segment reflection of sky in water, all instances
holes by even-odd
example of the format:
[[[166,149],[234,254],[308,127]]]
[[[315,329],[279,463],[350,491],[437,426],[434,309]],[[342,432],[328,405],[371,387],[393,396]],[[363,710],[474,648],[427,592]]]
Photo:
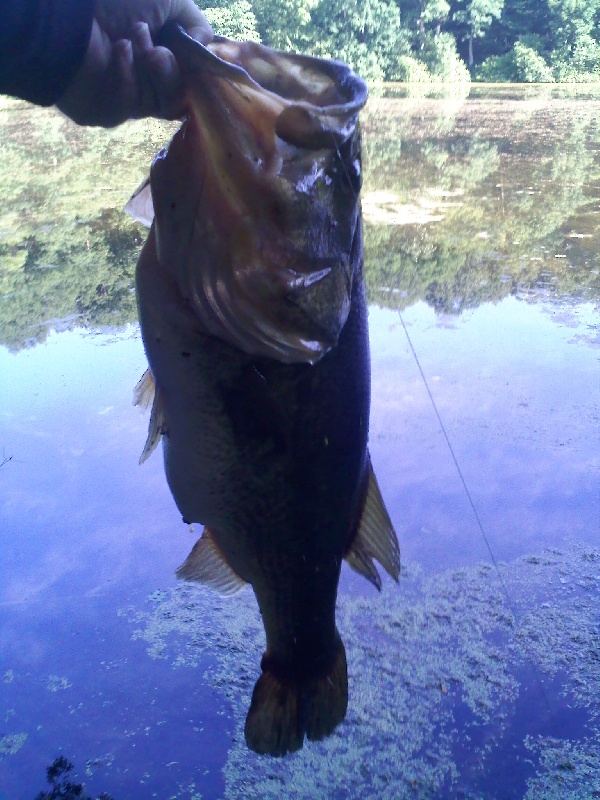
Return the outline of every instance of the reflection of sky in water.
[[[595,312],[586,305],[574,311],[568,325],[554,320],[551,312],[510,299],[496,306],[484,306],[457,319],[438,318],[422,304],[405,313],[405,321],[460,466],[497,559],[513,558],[540,546],[564,544],[566,536],[598,544],[600,501],[599,491],[600,464],[595,433],[600,407],[598,376],[599,346],[586,343]],[[374,355],[373,408],[371,424],[371,449],[376,465],[381,458],[384,493],[398,513],[394,518],[404,540],[404,555],[426,564],[467,564],[486,556],[485,547],[396,313],[374,309],[370,314]]]
[[[490,560],[396,313],[374,308],[370,311],[373,364],[371,447],[374,464],[400,538],[405,570],[398,589],[388,583],[381,597],[344,569],[340,602],[340,626],[348,648],[352,693],[348,719],[333,738],[274,765],[245,751],[240,729],[258,665],[263,636],[250,591],[227,603],[206,592],[177,588],[173,573],[193,542],[169,495],[158,454],[140,469],[136,463],[145,438],[146,418],[131,406],[131,391],[146,364],[136,327],[111,338],[70,332],[51,335],[47,344],[12,355],[0,350],[0,446],[8,460],[0,469],[0,611],[2,627],[0,679],[0,791],[7,798],[30,800],[42,787],[45,768],[61,751],[73,759],[90,792],[108,791],[117,799],[144,797],[385,797],[424,796],[430,787],[446,787],[456,769],[456,785],[493,795],[514,750],[518,755],[512,774],[515,796],[554,797],[549,791],[561,757],[573,760],[575,788],[592,785],[581,765],[596,757],[598,671],[592,656],[599,631],[597,548],[600,544],[597,433],[599,406],[597,327],[592,308],[582,305],[564,313],[510,299],[452,318],[438,318],[422,303],[404,311],[404,319],[489,541],[512,604],[509,609],[494,570],[476,565]]]
[[[404,564],[399,588],[387,580],[382,595],[344,567],[339,598],[339,624],[349,656],[350,704],[347,719],[330,739],[276,763],[245,750],[242,727],[265,639],[250,590],[230,600],[176,582],[174,572],[194,543],[168,492],[159,454],[138,468],[148,420],[131,405],[132,391],[146,364],[136,324],[113,336],[76,332],[50,333],[46,344],[12,354],[0,348],[0,622],[0,800],[31,800],[43,786],[45,768],[62,752],[73,761],[90,794],[107,791],[117,800],[232,798],[509,798],[579,800],[600,796],[599,613],[600,576],[599,335],[597,299],[597,92],[584,105],[571,105],[563,87],[547,87],[551,101],[519,102],[530,88],[495,87],[496,100],[478,106],[481,87],[474,86],[470,103],[413,100],[384,105],[374,96],[364,117],[367,214],[386,223],[367,230],[370,296],[393,306],[400,300],[409,333],[494,556],[494,568],[395,309],[370,309],[373,372],[370,453],[399,536]],[[0,334],[12,348],[46,334],[49,317],[99,327],[131,323],[135,313],[130,282],[139,235],[119,221],[114,191],[125,197],[165,132],[161,129],[146,140],[126,126],[112,133],[61,128],[57,150],[53,130],[21,104],[17,122],[2,129],[10,165],[1,234]],[[88,182],[110,163],[116,185],[90,193]],[[421,298],[440,309],[473,308],[457,316],[436,316]],[[24,218],[22,204],[31,193],[40,214]],[[24,269],[30,235],[41,248]],[[47,171],[47,147],[56,148],[55,169]]]

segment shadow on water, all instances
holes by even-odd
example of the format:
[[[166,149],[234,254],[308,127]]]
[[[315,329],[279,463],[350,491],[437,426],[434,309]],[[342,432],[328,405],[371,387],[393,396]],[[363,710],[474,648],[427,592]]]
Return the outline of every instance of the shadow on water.
[[[157,458],[136,469],[147,423],[131,406],[131,390],[146,365],[136,322],[133,269],[143,232],[118,212],[144,175],[150,157],[169,135],[169,126],[138,124],[110,132],[78,130],[56,115],[7,100],[0,111],[4,147],[0,228],[0,536],[3,558],[0,567],[0,798],[32,800],[58,751],[85,768],[85,793],[117,798],[319,798],[508,798],[582,800],[600,796],[600,665],[597,353],[600,343],[597,311],[600,289],[598,226],[600,100],[594,92],[567,98],[561,88],[472,87],[468,99],[373,97],[363,117],[365,181],[363,195],[373,368],[371,452],[401,543],[404,560],[399,589],[386,582],[381,597],[344,569],[339,600],[339,627],[347,646],[351,700],[346,721],[330,739],[276,763],[247,752],[241,727],[264,644],[261,621],[248,591],[228,601],[177,583],[171,575],[190,549]],[[499,565],[496,572],[471,515],[397,316],[403,316]]]

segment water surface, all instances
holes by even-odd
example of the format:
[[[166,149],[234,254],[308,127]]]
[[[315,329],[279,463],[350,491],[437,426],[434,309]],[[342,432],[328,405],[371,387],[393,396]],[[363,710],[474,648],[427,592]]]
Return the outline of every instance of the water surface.
[[[90,796],[105,791],[117,800],[227,798],[593,798],[600,794],[600,658],[600,460],[597,441],[600,415],[599,92],[476,86],[468,99],[403,98],[395,88],[372,98],[364,117],[364,210],[373,371],[370,449],[380,484],[399,536],[404,564],[399,586],[387,580],[381,595],[344,567],[339,598],[339,624],[349,659],[350,704],[347,718],[332,737],[283,760],[262,759],[245,749],[242,727],[265,641],[251,591],[227,600],[176,581],[173,574],[195,541],[170,498],[158,453],[138,468],[148,420],[131,406],[132,389],[146,365],[136,320],[132,270],[144,232],[119,211],[173,126],[142,122],[111,132],[79,130],[54,114],[7,100],[0,110],[2,133],[0,259],[0,798],[30,800],[44,787],[45,768],[61,753],[72,761]]]

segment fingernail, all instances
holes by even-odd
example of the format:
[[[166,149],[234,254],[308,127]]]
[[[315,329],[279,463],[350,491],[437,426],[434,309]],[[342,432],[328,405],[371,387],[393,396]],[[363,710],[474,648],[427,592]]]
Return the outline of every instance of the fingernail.
[[[147,23],[139,22],[132,27],[132,42],[137,54],[142,53],[152,49],[153,47],[153,43]]]

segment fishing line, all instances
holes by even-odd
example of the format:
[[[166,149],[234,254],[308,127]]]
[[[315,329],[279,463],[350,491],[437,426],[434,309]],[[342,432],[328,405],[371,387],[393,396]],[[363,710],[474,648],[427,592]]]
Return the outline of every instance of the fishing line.
[[[478,527],[487,549],[493,565],[497,573],[501,585],[510,606],[511,600],[499,569],[499,567],[484,529],[454,450],[439,412],[432,393],[406,326],[401,313],[398,310],[398,315],[409,345],[427,392],[448,448],[467,497]],[[516,620],[516,617],[511,605],[511,611]]]
[[[481,535],[484,541],[508,607],[514,620],[515,628],[519,628],[519,617],[510,596],[505,582],[487,536],[455,453],[419,359],[400,310],[398,315],[407,340],[433,408],[448,449],[450,453]],[[535,672],[542,697],[548,711],[552,716],[552,711],[542,680],[538,665],[530,648],[524,643],[524,647],[527,657]]]
[[[422,379],[450,454],[456,469],[481,535],[484,541],[508,607],[514,620],[515,628],[519,628],[519,617],[510,596],[487,535],[484,528],[450,440],[409,333],[399,308],[397,313],[414,359]],[[554,716],[544,687],[538,665],[532,651],[525,642],[523,646],[528,659],[534,670],[542,697],[549,714]],[[348,182],[355,195],[355,199],[360,202],[359,193],[354,190],[353,184],[334,136],[331,133],[331,139]]]

